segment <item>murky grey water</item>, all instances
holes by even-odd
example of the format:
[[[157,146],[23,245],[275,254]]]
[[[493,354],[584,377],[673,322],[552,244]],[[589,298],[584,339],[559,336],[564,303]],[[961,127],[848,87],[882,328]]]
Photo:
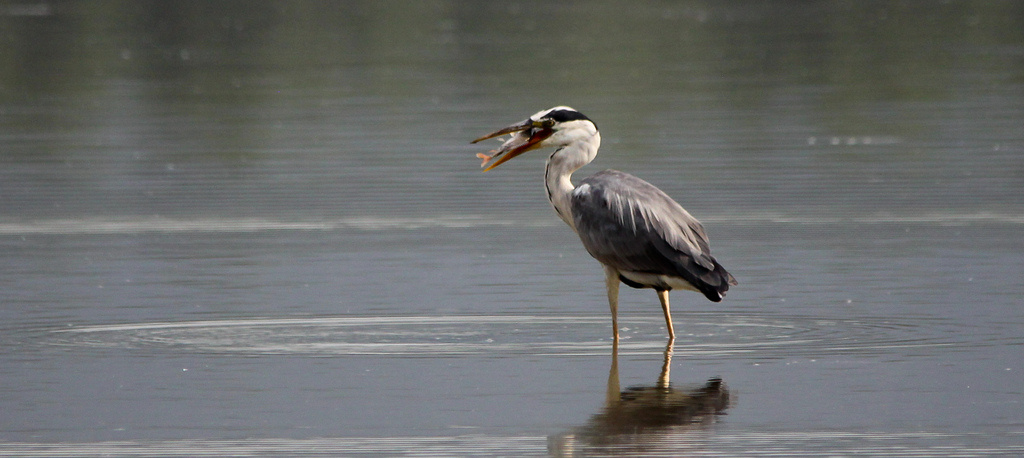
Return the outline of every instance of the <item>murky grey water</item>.
[[[997,1],[948,3],[798,2],[643,3],[390,3],[72,2],[3,4],[0,15],[0,456],[246,455],[744,455],[979,456],[1024,454],[1024,34],[1024,4]],[[681,291],[672,295],[679,339],[669,354],[656,297],[649,291],[622,291],[623,341],[613,356],[601,270],[548,207],[541,187],[542,153],[481,175],[470,139],[557,103],[575,106],[601,125],[604,144],[597,162],[580,174],[611,167],[637,174],[666,190],[706,224],[715,254],[741,282],[720,305]]]

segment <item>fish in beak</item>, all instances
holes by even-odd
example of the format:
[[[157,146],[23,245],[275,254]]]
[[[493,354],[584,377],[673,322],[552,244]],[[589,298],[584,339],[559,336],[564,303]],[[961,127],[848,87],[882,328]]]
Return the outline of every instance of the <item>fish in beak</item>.
[[[555,132],[552,128],[554,121],[549,119],[539,121],[531,119],[508,126],[472,141],[473,144],[492,138],[507,134],[513,134],[496,150],[491,150],[492,155],[478,152],[477,157],[483,160],[481,166],[484,172],[488,171],[509,160],[523,153],[539,147],[541,142],[551,136]]]

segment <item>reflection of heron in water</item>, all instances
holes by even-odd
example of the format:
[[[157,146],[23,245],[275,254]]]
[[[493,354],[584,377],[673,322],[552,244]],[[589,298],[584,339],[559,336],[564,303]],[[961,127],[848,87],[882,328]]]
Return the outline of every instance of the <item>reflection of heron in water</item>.
[[[656,385],[630,387],[623,391],[620,387],[617,358],[617,344],[613,345],[612,361],[608,380],[605,405],[601,412],[591,417],[586,424],[567,433],[549,437],[549,452],[556,456],[573,456],[579,454],[604,453],[627,454],[663,448],[665,442],[674,447],[685,445],[685,436],[679,438],[678,434],[696,431],[714,423],[729,405],[729,392],[722,380],[716,377],[709,380],[702,386],[685,388],[672,386],[670,382],[670,368],[672,349],[671,342],[665,349],[663,366]]]

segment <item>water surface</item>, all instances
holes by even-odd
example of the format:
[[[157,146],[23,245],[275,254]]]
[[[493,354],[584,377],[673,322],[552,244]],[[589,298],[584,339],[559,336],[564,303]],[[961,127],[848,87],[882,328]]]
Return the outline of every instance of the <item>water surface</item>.
[[[984,456],[1024,454],[1024,366],[1024,281],[1024,40],[1019,3],[757,2],[642,4],[500,2],[347,3],[121,2],[10,4],[0,7],[0,283],[0,454],[7,456],[251,455],[737,455]],[[598,160],[581,175],[612,167],[642,176],[675,197],[707,226],[715,255],[741,282],[720,305],[683,291],[672,294],[678,340],[669,353],[655,294],[623,288],[620,315],[623,339],[614,355],[601,269],[548,207],[541,184],[543,154],[528,155],[481,175],[470,140],[546,107],[571,104],[598,122],[604,141]]]

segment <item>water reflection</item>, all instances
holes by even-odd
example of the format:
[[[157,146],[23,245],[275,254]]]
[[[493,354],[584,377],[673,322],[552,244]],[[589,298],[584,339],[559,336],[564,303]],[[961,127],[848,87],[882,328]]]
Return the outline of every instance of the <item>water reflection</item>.
[[[611,366],[609,372],[604,408],[584,425],[569,432],[549,438],[549,452],[555,456],[576,456],[580,454],[589,455],[595,452],[631,455],[640,452],[648,453],[654,448],[670,445],[674,448],[679,445],[678,434],[699,431],[711,424],[730,406],[730,393],[721,378],[712,378],[700,387],[673,387],[670,381],[670,375],[673,346],[671,342],[664,350],[664,361],[656,384],[648,386],[633,386],[621,391],[618,364],[618,344],[613,345]]]
[[[1024,287],[1024,135],[1024,2],[749,2],[429,2],[27,1],[0,4],[0,456],[25,443],[23,456],[144,455],[484,455],[547,453],[547,435],[559,433],[576,448],[669,448],[713,455],[1022,455]],[[502,175],[481,174],[466,138],[488,129],[499,114],[565,103],[599,118],[607,146],[591,170],[620,169],[652,181],[714,227],[712,236],[748,283],[723,305],[680,304],[686,325],[674,348],[677,381],[700,384],[720,373],[743,398],[723,424],[644,425],[642,434],[609,424],[655,394],[616,387],[606,409],[601,402],[608,362],[608,313],[597,267],[552,214],[535,179],[544,157],[525,158]],[[654,382],[663,345],[662,317],[624,290],[623,383]],[[647,373],[630,374],[632,357],[655,358]],[[591,383],[566,385],[566,365]],[[496,188],[507,193],[500,205],[486,198]]]

